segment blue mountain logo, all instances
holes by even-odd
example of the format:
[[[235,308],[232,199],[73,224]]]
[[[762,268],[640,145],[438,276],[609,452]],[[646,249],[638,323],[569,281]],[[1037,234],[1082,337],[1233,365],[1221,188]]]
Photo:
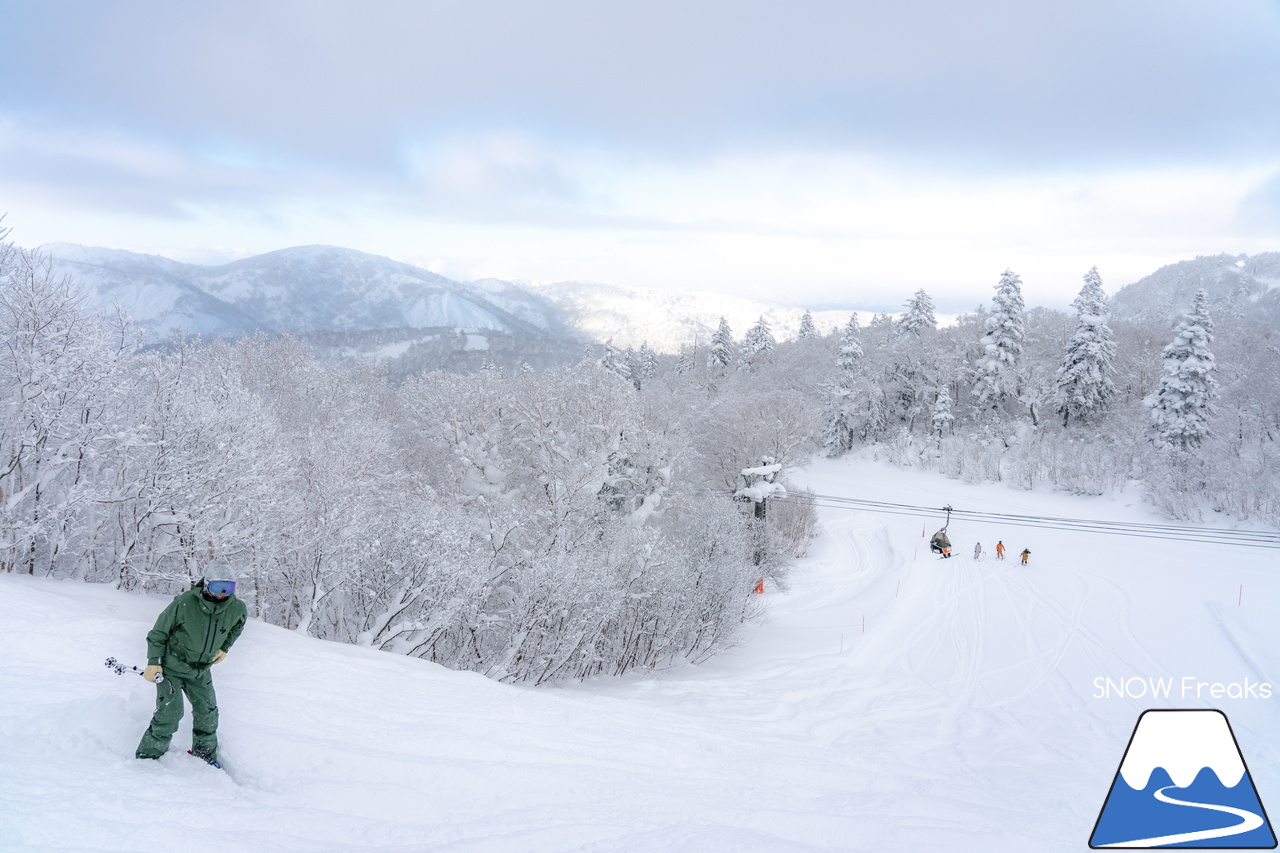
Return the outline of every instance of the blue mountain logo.
[[[1090,848],[1133,848],[1272,849],[1278,847],[1275,836],[1225,714],[1216,710],[1147,710],[1140,716],[1089,841]]]

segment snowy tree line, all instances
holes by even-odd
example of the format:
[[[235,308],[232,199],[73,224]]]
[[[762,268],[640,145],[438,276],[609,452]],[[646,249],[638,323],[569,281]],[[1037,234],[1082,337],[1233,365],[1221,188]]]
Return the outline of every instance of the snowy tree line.
[[[657,356],[643,347],[626,375],[593,358],[551,370],[424,372],[393,386],[375,363],[319,360],[305,343],[288,337],[213,341],[181,340],[164,349],[144,350],[126,317],[99,317],[86,310],[73,282],[54,275],[48,261],[4,241],[0,246],[0,382],[0,568],[6,571],[113,583],[124,589],[177,592],[203,576],[234,571],[252,615],[314,636],[377,647],[512,681],[540,683],[706,658],[729,645],[752,608],[752,590],[762,576],[777,579],[813,534],[813,510],[794,500],[763,523],[733,496],[746,469],[768,455],[794,465],[810,452],[807,421],[760,411],[760,402],[703,384],[662,385]]]
[[[540,369],[512,358],[390,380],[378,364],[317,358],[308,344],[288,337],[177,343],[144,351],[125,316],[97,317],[43,259],[0,240],[0,382],[0,569],[171,592],[229,566],[254,616],[311,635],[413,655],[505,680],[539,683],[705,658],[732,644],[759,577],[778,582],[815,532],[813,507],[795,491],[762,507],[733,500],[753,491],[741,473],[772,459],[785,473],[818,452],[837,455],[865,448],[898,464],[928,467],[971,481],[996,480],[1027,489],[1044,483],[1091,495],[1139,484],[1172,517],[1194,519],[1209,510],[1280,524],[1280,381],[1276,332],[1234,312],[1215,318],[1199,297],[1179,325],[1110,322],[1100,275],[1090,270],[1071,313],[1025,307],[1017,274],[1000,275],[992,303],[939,329],[928,293],[914,293],[900,318],[880,313],[824,337],[804,321],[796,341],[778,342],[763,318],[738,339],[723,320],[711,341],[672,356],[597,344]]]
[[[896,463],[931,468],[971,481],[1003,481],[1025,489],[1046,482],[1078,493],[1099,494],[1140,482],[1148,498],[1175,519],[1201,519],[1206,511],[1280,524],[1280,351],[1275,330],[1234,312],[1214,321],[1203,290],[1173,330],[1154,322],[1110,323],[1100,275],[1095,268],[1086,274],[1072,316],[1044,309],[1024,309],[1020,277],[1008,270],[1000,278],[991,305],[960,317],[952,327],[938,328],[927,293],[917,292],[898,321],[879,314],[862,330],[855,315],[836,341],[805,354],[828,378],[823,387],[822,445],[830,456],[872,444]]]

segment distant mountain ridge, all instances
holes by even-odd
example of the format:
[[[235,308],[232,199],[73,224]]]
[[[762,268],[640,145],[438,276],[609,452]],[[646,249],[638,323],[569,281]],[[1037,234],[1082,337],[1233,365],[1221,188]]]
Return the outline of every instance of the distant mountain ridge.
[[[306,246],[283,249],[217,266],[188,264],[157,256],[57,242],[41,247],[62,271],[81,283],[93,305],[106,309],[118,302],[156,344],[180,330],[207,337],[238,337],[258,331],[296,334],[367,332],[400,329],[461,329],[478,333],[495,332],[557,341],[610,342],[624,349],[647,343],[658,352],[674,353],[691,344],[706,346],[723,316],[738,340],[763,316],[778,340],[795,337],[804,309],[709,292],[675,292],[571,281],[540,285],[494,279],[460,282],[391,258],[333,246]],[[1245,316],[1280,329],[1280,251],[1251,256],[1222,254],[1171,264],[1114,293],[1112,319],[1174,322],[1189,308],[1196,289],[1207,289],[1213,314]],[[844,326],[851,310],[813,311],[817,331],[826,333]],[[864,326],[872,315],[861,313]]]
[[[1246,254],[1205,256],[1168,265],[1117,292],[1111,302],[1111,317],[1120,320],[1155,320],[1172,323],[1190,309],[1196,291],[1203,288],[1208,296],[1211,315],[1247,316],[1264,325],[1280,329],[1280,252],[1268,252],[1250,256]]]
[[[581,282],[534,285],[495,279],[460,282],[394,259],[332,246],[305,246],[279,250],[217,266],[186,264],[158,256],[55,242],[39,248],[53,258],[58,269],[82,284],[92,304],[105,309],[118,302],[146,333],[148,342],[159,342],[180,330],[204,336],[237,337],[256,332],[281,333],[351,332],[396,329],[450,328],[500,332],[558,340],[609,341],[622,348],[648,343],[659,352],[675,352],[689,343],[706,344],[724,315],[739,338],[763,315],[779,340],[795,336],[804,310],[721,294],[668,292]],[[828,331],[847,323],[849,311],[826,311],[813,314],[818,331]]]
[[[235,337],[259,331],[274,333],[342,332],[399,328],[456,327],[558,337],[567,334],[553,305],[531,292],[490,285],[459,283],[412,265],[358,251],[326,246],[308,246],[280,250],[218,266],[185,264],[156,256],[67,244],[51,244],[40,248],[52,257],[59,270],[70,275],[86,289],[92,302],[104,308],[117,301],[144,329],[150,342],[166,338],[180,329],[196,335]]]

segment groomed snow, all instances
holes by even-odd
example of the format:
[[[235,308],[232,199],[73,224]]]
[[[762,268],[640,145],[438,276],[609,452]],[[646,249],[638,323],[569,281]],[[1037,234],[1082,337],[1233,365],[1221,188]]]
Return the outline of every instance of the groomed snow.
[[[107,655],[142,664],[145,633],[169,597],[130,595],[99,586],[0,574],[0,851],[102,851],[414,851],[834,851],[867,850],[1082,851],[1140,712],[1149,707],[1221,708],[1229,717],[1264,805],[1280,796],[1276,699],[1096,698],[1095,678],[1193,677],[1204,682],[1276,681],[1280,602],[1275,551],[954,522],[948,530],[958,557],[937,561],[924,543],[941,521],[823,508],[824,532],[793,576],[790,592],[761,595],[768,617],[747,629],[742,647],[701,667],[551,689],[512,687],[407,658],[314,640],[253,622],[217,670],[225,774],[189,758],[189,717],[161,762],[137,762],[131,756],[151,711],[154,689],[135,676],[112,676],[102,664]],[[823,494],[998,512],[1154,522],[1135,495],[1103,500],[968,484],[847,458],[818,461],[792,479]],[[1008,561],[993,561],[997,537],[1011,550]],[[1024,546],[1033,552],[1029,568],[1016,565]],[[983,542],[984,560],[971,559],[975,540]]]

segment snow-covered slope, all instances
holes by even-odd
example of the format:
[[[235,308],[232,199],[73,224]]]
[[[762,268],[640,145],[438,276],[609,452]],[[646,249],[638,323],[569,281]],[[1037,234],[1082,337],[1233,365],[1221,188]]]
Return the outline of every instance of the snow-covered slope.
[[[456,282],[415,266],[353,250],[327,246],[296,247],[213,267],[183,264],[155,256],[63,244],[40,247],[54,258],[59,269],[83,285],[92,302],[104,308],[119,302],[147,333],[149,341],[163,339],[178,329],[205,335],[234,336],[260,331],[274,332],[355,331],[401,328],[459,327],[558,337],[565,333],[554,308],[536,295],[519,289],[503,291]]]
[[[501,331],[561,339],[611,340],[622,348],[648,342],[655,350],[673,353],[696,340],[705,344],[724,315],[739,338],[763,315],[779,340],[794,338],[804,309],[709,293],[679,293],[578,282],[535,285],[492,279],[463,283],[393,259],[330,246],[308,246],[281,250],[215,267],[184,264],[160,257],[56,242],[40,248],[54,258],[59,268],[82,284],[93,303],[105,309],[118,302],[155,342],[180,329],[203,335],[236,336],[257,331],[302,333],[319,331],[342,332],[403,328],[458,328]],[[826,332],[846,324],[850,311],[821,311],[813,315],[819,331]]]
[[[1228,255],[1206,256],[1169,265],[1118,291],[1111,302],[1112,317],[1124,320],[1154,320],[1169,324],[1178,320],[1189,310],[1197,290],[1204,288],[1208,294],[1211,314],[1215,316],[1232,315],[1247,317],[1274,328],[1280,328],[1280,252],[1269,252],[1256,255]]]
[[[395,655],[317,641],[253,621],[216,674],[225,774],[187,757],[189,718],[161,762],[137,762],[131,756],[151,711],[154,689],[135,676],[111,676],[101,663],[108,654],[141,664],[145,632],[168,599],[0,573],[0,849],[7,853],[132,851],[366,853],[505,851],[758,851],[1083,851],[1140,712],[1150,707],[1219,708],[1227,713],[1263,803],[1280,800],[1280,744],[1274,737],[1279,699],[1138,695],[1141,679],[1190,677],[1205,684],[1280,681],[1280,583],[1272,550],[952,521],[949,532],[960,558],[935,561],[925,544],[937,521],[822,508],[824,531],[796,572],[791,591],[766,593],[767,620],[748,627],[741,648],[700,667],[557,689],[514,688]],[[1148,522],[1157,520],[1134,498],[1087,498],[963,483],[844,458],[818,461],[795,477],[819,493],[996,512]],[[1029,567],[989,559],[996,540],[1033,553]],[[1131,679],[1126,696],[1100,694],[1102,678]],[[982,541],[987,559],[971,560],[974,541]]]

